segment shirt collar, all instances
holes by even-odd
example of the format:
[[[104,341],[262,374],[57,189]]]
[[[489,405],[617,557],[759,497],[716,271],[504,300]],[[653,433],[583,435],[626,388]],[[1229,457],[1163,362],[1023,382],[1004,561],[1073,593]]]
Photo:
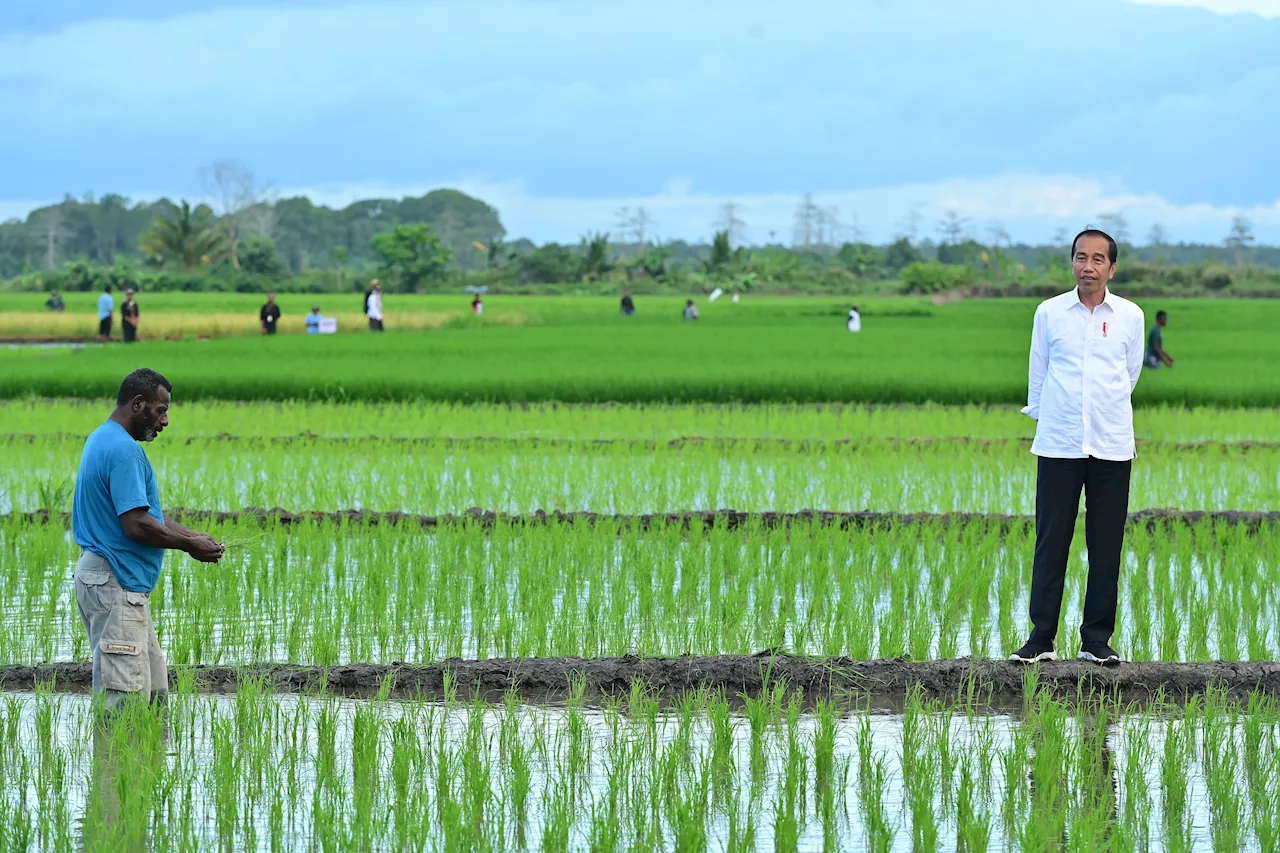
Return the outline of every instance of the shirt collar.
[[[1095,311],[1104,307],[1114,314],[1115,308],[1113,302],[1109,299],[1112,295],[1109,286],[1104,288],[1104,298]],[[1088,309],[1079,298],[1078,288],[1074,288],[1071,292],[1075,298],[1070,307],[1072,308],[1079,307],[1087,311]]]

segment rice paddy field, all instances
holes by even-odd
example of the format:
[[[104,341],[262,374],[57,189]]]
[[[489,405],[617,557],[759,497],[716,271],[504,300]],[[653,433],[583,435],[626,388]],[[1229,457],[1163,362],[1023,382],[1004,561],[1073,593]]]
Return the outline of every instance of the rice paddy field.
[[[1027,353],[1035,299],[977,300],[940,305],[917,299],[870,300],[863,306],[863,333],[845,332],[846,302],[827,298],[757,297],[703,304],[702,319],[693,324],[679,320],[680,298],[640,298],[635,317],[621,317],[612,298],[493,297],[483,317],[455,316],[439,328],[396,326],[392,318],[381,336],[349,323],[337,335],[243,335],[204,340],[152,340],[79,349],[0,348],[0,398],[24,396],[100,398],[113,395],[121,376],[142,362],[176,379],[183,400],[284,400],[614,403],[879,403],[1012,404],[1025,402]],[[1176,368],[1151,374],[1136,390],[1139,405],[1280,407],[1280,385],[1274,382],[1273,367],[1280,359],[1280,307],[1272,300],[1139,300],[1150,319],[1160,307],[1171,314],[1164,344],[1178,360]],[[184,322],[227,310],[226,296],[183,296]],[[412,310],[438,314],[458,297],[405,297]],[[257,297],[239,298],[252,329]]]
[[[822,337],[825,305],[778,302],[787,319],[770,331],[760,306],[739,317],[707,309],[705,326],[613,328],[583,299],[551,310],[530,302],[522,323],[327,340],[145,342],[134,348],[0,352],[0,809],[0,850],[863,851],[1275,851],[1280,839],[1280,397],[1265,376],[1274,340],[1246,340],[1252,319],[1240,304],[1186,303],[1207,328],[1165,335],[1179,366],[1143,376],[1135,418],[1138,443],[1122,569],[1116,645],[1130,663],[1103,672],[1060,662],[1017,671],[999,661],[1025,638],[1034,524],[1033,422],[1018,413],[1030,304],[923,307],[884,302],[883,338]],[[171,426],[147,448],[167,511],[228,544],[218,566],[170,553],[151,605],[171,670],[165,711],[135,706],[107,720],[87,692],[89,648],[72,596],[71,492],[83,438],[110,413],[108,380],[146,362],[175,381]],[[1082,525],[1072,550],[1057,650],[1075,655],[1087,560]],[[991,324],[939,340],[925,327],[942,316]],[[318,377],[330,368],[371,384],[340,395]],[[1245,336],[1212,343],[1212,324],[1245,323]],[[639,342],[659,354],[660,369],[633,359]],[[832,678],[787,681],[799,664]]]

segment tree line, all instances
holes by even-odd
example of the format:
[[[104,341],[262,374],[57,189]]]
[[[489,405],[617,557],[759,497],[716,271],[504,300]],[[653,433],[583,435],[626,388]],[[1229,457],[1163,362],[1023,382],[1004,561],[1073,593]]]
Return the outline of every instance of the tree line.
[[[369,274],[384,277],[392,289],[406,291],[441,289],[467,284],[504,288],[591,283],[629,284],[637,289],[684,291],[725,284],[739,290],[849,290],[876,281],[899,280],[907,293],[980,286],[997,289],[1057,285],[1068,281],[1064,231],[1049,245],[1014,244],[998,223],[989,223],[980,239],[973,224],[952,210],[936,223],[937,240],[925,234],[917,216],[899,225],[900,236],[884,246],[863,241],[856,223],[841,223],[837,210],[819,206],[806,194],[798,204],[791,244],[786,246],[772,232],[766,245],[743,246],[745,224],[740,206],[724,204],[708,243],[655,240],[656,221],[643,207],[621,209],[611,231],[588,232],[577,244],[509,242],[496,208],[456,190],[441,189],[416,198],[363,200],[336,210],[301,197],[276,199],[243,166],[219,161],[207,171],[211,202],[193,205],[184,200],[131,203],[120,195],[65,200],[0,225],[0,275],[12,289],[92,290],[107,284],[153,290],[267,290],[339,291],[363,288]],[[1221,245],[1169,243],[1157,225],[1142,245],[1133,245],[1123,214],[1105,213],[1097,221],[1124,244],[1126,280],[1164,289],[1216,290],[1280,286],[1280,248],[1256,245],[1248,221],[1238,217]]]

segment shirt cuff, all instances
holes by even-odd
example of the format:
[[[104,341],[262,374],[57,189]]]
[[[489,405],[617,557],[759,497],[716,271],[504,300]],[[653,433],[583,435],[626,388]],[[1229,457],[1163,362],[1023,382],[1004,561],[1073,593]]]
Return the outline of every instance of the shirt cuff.
[[[1021,408],[1021,413],[1038,420],[1039,406],[1033,406],[1029,405]]]

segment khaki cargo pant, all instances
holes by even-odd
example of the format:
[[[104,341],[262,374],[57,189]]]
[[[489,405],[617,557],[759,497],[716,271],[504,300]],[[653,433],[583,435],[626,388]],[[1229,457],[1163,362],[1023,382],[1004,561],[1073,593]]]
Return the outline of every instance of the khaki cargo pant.
[[[133,693],[148,701],[161,701],[166,697],[168,685],[166,660],[160,648],[151,616],[149,594],[126,591],[121,588],[112,567],[103,557],[84,551],[77,562],[74,583],[75,595],[80,615],[87,631],[92,655],[92,688],[95,694],[104,694],[107,709],[115,709]]]

